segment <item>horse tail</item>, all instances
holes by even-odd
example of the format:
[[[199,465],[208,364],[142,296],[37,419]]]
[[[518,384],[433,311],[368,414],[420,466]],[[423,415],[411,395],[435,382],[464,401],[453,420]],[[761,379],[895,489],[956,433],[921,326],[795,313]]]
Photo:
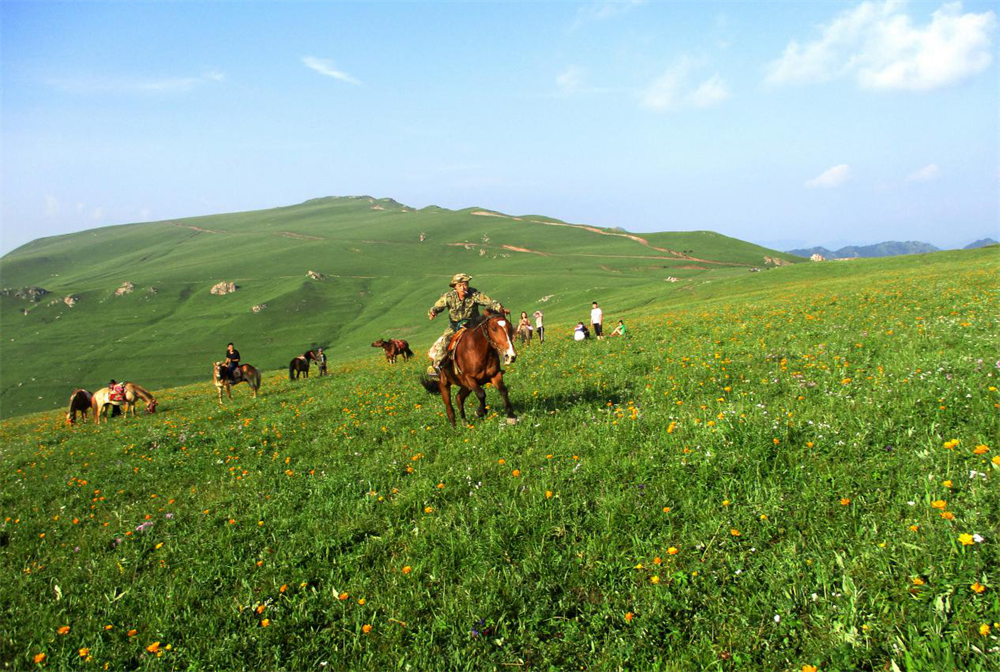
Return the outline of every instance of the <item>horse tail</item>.
[[[293,372],[296,359],[294,359],[290,362],[289,367],[289,380],[293,380]]]
[[[420,383],[428,393],[436,395],[440,393],[440,388],[438,382],[431,379],[425,376],[421,376],[419,380]]]

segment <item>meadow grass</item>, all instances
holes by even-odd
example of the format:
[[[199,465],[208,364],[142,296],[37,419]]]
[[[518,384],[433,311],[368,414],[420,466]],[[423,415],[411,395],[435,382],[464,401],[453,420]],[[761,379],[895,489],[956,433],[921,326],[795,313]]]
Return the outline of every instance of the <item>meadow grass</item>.
[[[749,266],[764,266],[765,255],[793,261],[792,256],[709,232],[659,233],[651,247],[630,238],[572,226],[548,218],[475,215],[480,209],[453,211],[432,207],[416,211],[389,200],[360,197],[317,199],[292,207],[104,228],[34,241],[2,257],[0,268],[4,288],[39,286],[52,292],[36,303],[7,296],[0,297],[4,360],[0,389],[0,417],[59,408],[74,388],[98,389],[110,378],[135,380],[150,388],[172,387],[205,379],[207,363],[219,358],[227,342],[235,341],[245,360],[264,370],[286,366],[293,357],[319,345],[336,363],[370,353],[370,343],[379,338],[436,339],[441,329],[425,320],[427,310],[457,271],[473,274],[473,286],[519,311],[541,309],[555,321],[588,314],[590,302],[598,297],[620,310],[697,290],[706,275],[714,279],[748,275]],[[210,295],[210,287],[221,281],[235,282],[240,290],[225,296]],[[120,296],[115,293],[128,280],[136,290]],[[310,269],[326,276],[320,282],[306,277]],[[72,308],[62,301],[69,295],[79,299]]]
[[[550,323],[548,342],[523,348],[505,376],[521,423],[509,427],[497,413],[454,431],[445,423],[442,403],[416,385],[424,359],[389,366],[378,353],[338,366],[328,378],[289,382],[283,373],[269,373],[255,403],[244,385],[219,409],[211,384],[166,390],[156,415],[69,428],[52,412],[2,422],[0,577],[4,586],[0,656],[10,668],[48,667],[90,669],[500,669],[512,666],[540,669],[747,670],[875,670],[994,670],[1000,668],[1000,497],[997,268],[984,253],[778,272],[747,293],[709,284],[699,300],[676,306],[638,305],[629,340],[571,342],[568,324]]]

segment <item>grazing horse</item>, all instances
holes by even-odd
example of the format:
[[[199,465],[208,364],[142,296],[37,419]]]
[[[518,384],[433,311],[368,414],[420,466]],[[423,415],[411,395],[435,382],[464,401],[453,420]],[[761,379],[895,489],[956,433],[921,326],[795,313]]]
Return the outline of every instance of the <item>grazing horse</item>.
[[[460,416],[465,422],[464,401],[471,392],[476,394],[480,404],[476,412],[477,417],[483,417],[486,413],[484,385],[489,382],[498,390],[504,402],[508,422],[512,424],[517,422],[503,379],[501,360],[505,365],[514,362],[516,357],[512,339],[513,329],[509,320],[503,314],[489,314],[470,322],[454,350],[442,361],[440,381],[423,378],[421,384],[431,393],[439,392],[445,405],[448,419],[454,427],[456,423],[451,396],[451,386],[456,385],[461,388],[456,397]]]
[[[222,393],[224,388],[227,393],[229,398],[232,399],[231,390],[231,386],[245,381],[251,388],[255,399],[261,383],[261,376],[258,370],[249,364],[240,365],[237,370],[241,373],[241,378],[232,383],[225,374],[226,366],[223,362],[213,362],[213,382],[217,388],[219,405],[222,405]]]
[[[289,380],[295,380],[301,375],[308,378],[310,367],[310,362],[316,361],[319,366],[318,360],[314,351],[310,350],[292,359],[289,365]]]
[[[86,421],[87,414],[91,409],[92,395],[89,391],[82,389],[75,389],[70,397],[68,411],[66,415],[66,420],[68,424],[75,424],[77,412],[79,413],[82,421]]]
[[[95,421],[99,425],[102,413],[108,420],[108,415],[114,407],[122,407],[125,414],[135,415],[135,408],[138,404],[138,400],[146,401],[146,413],[155,413],[157,403],[153,395],[140,386],[128,381],[125,385],[125,398],[120,401],[112,400],[110,388],[105,387],[92,394],[90,405],[94,412]]]
[[[389,363],[395,363],[397,356],[402,356],[405,361],[414,355],[407,341],[399,339],[391,339],[387,340],[379,339],[371,344],[371,347],[379,347],[383,349],[385,353],[386,359]]]
[[[135,383],[128,382],[125,384],[126,396],[125,413],[135,416],[135,409],[138,400],[146,401],[146,411],[151,414],[155,412],[158,403],[150,392]]]

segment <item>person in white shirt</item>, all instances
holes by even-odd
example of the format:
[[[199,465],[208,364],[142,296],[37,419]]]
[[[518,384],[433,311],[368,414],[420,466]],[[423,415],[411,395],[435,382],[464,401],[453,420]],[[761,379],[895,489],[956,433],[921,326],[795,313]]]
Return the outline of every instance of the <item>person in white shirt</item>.
[[[535,332],[540,342],[544,342],[543,312],[537,309],[533,314],[535,318],[536,326]]]
[[[579,341],[585,340],[590,336],[588,331],[582,322],[578,322],[578,323],[574,329],[574,340]]]
[[[591,317],[591,322],[594,333],[598,340],[603,340],[602,328],[603,320],[603,313],[602,309],[598,307],[598,304],[595,300],[592,304]]]

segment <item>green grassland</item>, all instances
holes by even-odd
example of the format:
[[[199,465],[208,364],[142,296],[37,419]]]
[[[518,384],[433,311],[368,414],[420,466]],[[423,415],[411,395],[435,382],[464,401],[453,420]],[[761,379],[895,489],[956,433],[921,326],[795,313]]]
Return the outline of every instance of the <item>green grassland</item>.
[[[0,322],[3,326],[3,374],[0,380],[0,413],[3,417],[62,406],[73,388],[99,389],[110,378],[134,380],[151,389],[205,380],[229,341],[235,341],[245,361],[267,371],[285,367],[293,357],[316,345],[326,347],[333,361],[346,361],[368,352],[372,341],[384,336],[403,337],[424,353],[443,328],[426,320],[426,311],[457,271],[473,274],[473,284],[514,311],[543,309],[551,319],[587,319],[591,300],[600,300],[610,317],[674,297],[698,297],[719,280],[746,276],[750,267],[766,268],[765,256],[794,262],[797,258],[711,232],[651,234],[641,241],[611,230],[573,226],[542,216],[513,217],[474,208],[458,211],[429,207],[417,211],[386,198],[320,198],[287,208],[105,228],[35,241],[3,257],[0,268],[4,288],[39,286],[52,292],[36,304],[6,296],[0,298]],[[221,281],[236,282],[240,290],[225,296],[210,295],[210,287]],[[114,291],[127,281],[135,284],[134,292],[118,297]],[[72,309],[61,301],[70,294],[80,299]],[[306,277],[310,269],[328,277],[319,281]],[[268,307],[256,315],[250,308],[260,303]]]
[[[221,409],[208,382],[161,391],[158,414],[68,428],[56,412],[20,416],[0,424],[4,458],[0,479],[0,578],[4,586],[0,658],[8,668],[99,669],[500,669],[785,670],[995,670],[1000,668],[1000,391],[997,252],[990,249],[844,263],[802,264],[750,275],[743,267],[668,285],[661,278],[619,289],[633,337],[576,344],[567,336],[576,306],[549,320],[550,341],[522,348],[505,376],[520,423],[508,426],[497,413],[453,431],[445,422],[441,402],[417,386],[420,358],[390,367],[374,349],[334,367],[330,377],[291,382],[280,371],[268,374],[256,402],[241,385]],[[445,274],[407,284],[419,314]],[[502,284],[499,259],[489,278],[506,291],[520,285]],[[98,297],[121,277],[109,269],[107,285],[93,284]],[[359,314],[383,313],[369,303]]]

